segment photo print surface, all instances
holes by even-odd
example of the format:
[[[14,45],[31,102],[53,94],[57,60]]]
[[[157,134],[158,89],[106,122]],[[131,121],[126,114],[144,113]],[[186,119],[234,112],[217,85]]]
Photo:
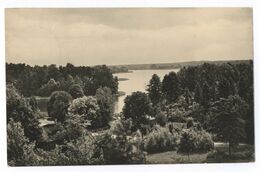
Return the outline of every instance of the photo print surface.
[[[5,13],[6,53],[7,158],[9,166],[39,166],[84,165],[156,164],[254,162],[254,99],[253,76],[253,29],[251,8],[6,8]]]

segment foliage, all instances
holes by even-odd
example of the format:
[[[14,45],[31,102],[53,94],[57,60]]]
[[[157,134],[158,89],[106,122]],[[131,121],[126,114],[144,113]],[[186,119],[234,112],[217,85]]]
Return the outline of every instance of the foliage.
[[[202,94],[201,105],[205,107],[207,109],[209,107],[210,99],[211,99],[210,90],[208,83],[205,81],[203,84],[202,90]]]
[[[178,152],[182,153],[186,153],[188,156],[192,153],[196,153],[207,152],[214,148],[214,144],[210,134],[203,130],[199,130],[192,128],[188,129],[186,129],[182,134],[181,136],[180,143],[179,147]]]
[[[107,87],[103,87],[105,88],[101,88],[97,89],[95,97],[96,97],[97,101],[98,104],[100,109],[99,111],[100,115],[99,118],[99,122],[94,125],[96,125],[101,127],[105,127],[108,126],[110,121],[111,121],[113,113],[114,113],[115,99],[114,95],[112,93],[111,89]]]
[[[238,144],[241,139],[245,137],[245,122],[242,117],[244,116],[247,111],[248,106],[239,96],[235,95],[236,96],[229,96],[227,99],[223,98],[218,101],[214,103],[211,109],[212,115],[212,131],[216,133],[218,137],[222,139],[224,141],[229,143],[229,155],[231,155],[231,148],[233,148]]]
[[[55,81],[52,77],[48,82],[40,87],[38,92],[40,96],[50,96],[52,92],[57,91],[60,89],[60,83]]]
[[[49,166],[66,165],[70,165],[70,161],[69,157],[67,157],[63,151],[63,146],[56,146],[53,150],[49,151],[46,151],[42,149],[36,149],[35,153],[36,152],[40,159],[37,165],[38,166],[40,165],[45,166]]]
[[[80,98],[74,99],[69,107],[68,112],[69,110],[69,116],[74,117],[78,119],[78,125],[81,124],[85,124],[83,125],[90,123],[91,125],[91,127],[97,127],[93,124],[98,123],[100,114],[99,113],[99,107],[97,101],[97,99],[91,96],[85,96]],[[86,127],[88,126],[83,126]]]
[[[177,147],[178,134],[172,133],[165,127],[161,127],[157,125],[154,128],[150,133],[145,136],[144,141],[144,146],[145,150],[149,153],[153,153],[167,151],[175,150]]]
[[[103,164],[103,156],[102,152],[97,152],[98,148],[96,143],[96,139],[95,136],[91,136],[90,134],[85,134],[80,137],[74,142],[69,142],[64,146],[65,152],[66,157],[68,157],[68,164],[65,165],[84,165]]]
[[[95,95],[96,90],[100,87],[109,87],[112,91],[113,94],[116,94],[118,90],[118,83],[117,79],[113,77],[111,70],[105,65],[92,67],[82,66],[77,67],[69,63],[65,66],[61,66],[57,67],[56,65],[42,66],[37,66],[37,65],[33,67],[25,64],[20,64],[6,63],[7,83],[13,83],[16,88],[25,96],[30,96],[37,95],[48,96],[54,91],[69,91],[70,86],[73,84],[78,84],[83,88],[87,87],[92,89],[86,91],[84,95]],[[85,78],[89,78],[91,85]]]
[[[193,110],[196,105],[190,98],[187,104],[186,98],[182,95],[175,101],[177,102],[173,103],[172,103],[165,106],[165,110],[167,115],[168,121],[175,122],[186,122],[186,119],[192,114]]]
[[[66,117],[68,107],[72,99],[71,95],[68,93],[64,91],[56,91],[52,93],[49,100],[47,104],[47,107],[48,115],[54,119],[56,119],[58,121],[63,122],[65,119],[65,115]]]
[[[150,79],[148,87],[147,89],[149,98],[150,98],[152,103],[154,106],[161,102],[162,96],[162,86],[159,76],[155,74],[153,74],[151,80]]]
[[[164,76],[162,83],[162,91],[165,96],[167,102],[170,103],[171,103],[177,100],[177,99],[180,94],[180,90],[179,81],[177,76],[175,72],[170,72],[170,73]]]
[[[194,126],[194,122],[192,118],[188,118],[187,121],[187,128],[190,128]]]
[[[126,119],[127,119],[131,118],[133,122],[133,126],[132,130],[135,131],[138,129],[141,129],[142,133],[145,133],[148,126],[149,129],[149,123],[150,121],[149,116],[153,115],[152,114],[152,107],[151,102],[148,96],[144,93],[137,91],[139,92],[135,92],[125,98],[125,104],[123,108],[123,114]]]
[[[254,161],[254,150],[251,146],[247,145],[242,145],[236,149],[236,152],[235,152],[230,156],[225,149],[225,146],[220,147],[215,149],[208,153],[207,157],[206,162],[211,163],[219,163],[236,162],[250,162]]]
[[[114,121],[112,126],[110,130],[104,133],[103,137],[99,140],[99,144],[102,147],[105,164],[135,164],[144,163],[145,161],[145,153],[142,148],[142,136],[140,132],[139,131],[132,133],[130,132],[132,123],[130,119],[126,120],[123,119],[121,120]]]
[[[34,149],[34,143],[30,143],[28,139],[25,137],[24,132],[22,126],[20,122],[16,122],[12,119],[11,118],[7,126],[7,146],[8,164],[11,166],[19,166],[36,165],[38,162],[38,158],[33,149]]]
[[[13,84],[7,84],[6,87],[6,101],[7,113],[7,117],[8,119],[12,117],[10,116],[13,110],[14,111],[19,105],[24,103],[22,97],[14,86]]]
[[[39,123],[37,117],[37,106],[34,101],[34,103],[33,104],[33,99],[26,100],[16,89],[12,84],[11,85],[7,85],[7,122],[9,122],[11,118],[16,122],[20,122],[24,130],[25,135],[31,140],[29,141],[34,141],[40,138],[41,136],[41,132],[42,132],[38,125],[39,125]]]
[[[69,91],[70,95],[74,98],[73,99],[79,98],[84,96],[84,92],[82,88],[79,84],[74,84],[70,86]]]
[[[168,121],[167,118],[167,114],[164,112],[160,110],[158,111],[157,112],[155,118],[156,123],[160,125],[161,126],[165,126],[166,125]]]

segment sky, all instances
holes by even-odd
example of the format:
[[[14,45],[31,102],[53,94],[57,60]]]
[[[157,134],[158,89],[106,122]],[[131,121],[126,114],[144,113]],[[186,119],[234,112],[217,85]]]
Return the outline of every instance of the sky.
[[[47,65],[51,64],[64,65],[67,63],[71,63],[75,65],[94,65],[105,64],[109,65],[128,64],[167,63],[206,60],[240,60],[253,58],[253,41],[252,8],[102,8],[62,8],[58,9],[38,8],[33,9],[25,8],[18,8],[16,9],[5,9],[5,16],[6,50],[6,61],[14,63],[26,63],[32,65]]]

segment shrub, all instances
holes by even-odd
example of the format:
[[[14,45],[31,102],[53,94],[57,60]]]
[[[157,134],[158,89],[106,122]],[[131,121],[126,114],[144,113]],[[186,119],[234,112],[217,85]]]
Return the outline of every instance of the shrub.
[[[131,134],[131,131],[130,133],[132,123],[130,119],[126,120],[122,119],[124,120],[118,120],[113,122],[111,129],[106,132],[101,136],[99,140],[98,145],[101,145],[105,164],[137,164],[144,163],[145,161],[145,153],[142,148],[142,136],[140,132],[138,131]]]
[[[229,153],[226,150],[226,149],[221,148],[223,149],[217,148],[217,149],[210,152],[207,156],[207,162],[215,163],[232,162],[249,162],[254,161],[254,152],[253,148],[247,148],[243,147],[245,148],[239,148],[242,150],[239,150],[239,149],[232,153],[230,157]]]
[[[144,146],[145,150],[149,153],[153,153],[165,151],[175,150],[177,146],[178,135],[170,132],[168,128],[166,127],[155,126],[155,128],[149,134],[145,136],[144,142]]]
[[[164,112],[160,112],[156,115],[155,119],[157,124],[158,124],[163,127],[166,125],[167,121],[167,117],[165,113]]]
[[[214,143],[212,139],[210,134],[203,130],[195,130],[191,128],[192,129],[187,129],[187,130],[183,132],[181,137],[178,152],[183,153],[187,153],[188,155],[191,153],[196,153],[207,152],[214,148]]]

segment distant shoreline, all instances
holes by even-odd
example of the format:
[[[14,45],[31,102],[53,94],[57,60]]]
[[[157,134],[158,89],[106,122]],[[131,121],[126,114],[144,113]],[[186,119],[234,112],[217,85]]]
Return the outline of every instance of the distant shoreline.
[[[235,64],[242,63],[246,62],[249,63],[253,60],[226,60],[210,61],[204,60],[206,61],[193,61],[185,62],[167,63],[159,63],[141,64],[134,64],[116,65],[108,65],[108,67],[118,68],[118,69],[122,68],[125,70],[129,70],[127,71],[122,71],[122,73],[128,73],[132,71],[133,70],[164,70],[175,69],[179,69],[184,67],[201,65],[205,63],[220,65],[224,63],[228,63]],[[114,72],[117,73],[121,73],[120,71],[118,72]]]
[[[118,94],[115,96],[120,97],[125,95],[127,94],[123,91],[118,91]]]
[[[118,78],[118,81],[126,81],[130,79],[127,78]]]

